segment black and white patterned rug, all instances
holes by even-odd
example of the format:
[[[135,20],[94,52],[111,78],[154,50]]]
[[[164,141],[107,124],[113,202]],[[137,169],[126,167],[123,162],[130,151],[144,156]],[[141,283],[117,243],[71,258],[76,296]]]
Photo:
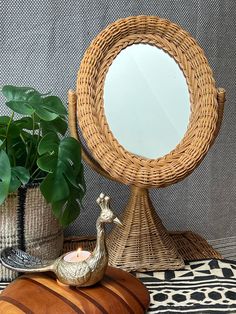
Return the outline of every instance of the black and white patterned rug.
[[[151,303],[148,313],[185,313],[190,314],[195,313],[202,313],[206,314],[215,313],[232,313],[236,314],[236,262],[223,260],[212,260],[204,260],[187,262],[184,270],[172,271],[156,272],[136,273],[136,276],[143,281],[150,293]]]

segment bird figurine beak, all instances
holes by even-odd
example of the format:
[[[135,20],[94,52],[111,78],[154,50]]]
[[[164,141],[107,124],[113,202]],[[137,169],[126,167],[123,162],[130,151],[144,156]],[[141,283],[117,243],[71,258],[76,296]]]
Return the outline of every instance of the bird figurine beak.
[[[124,226],[123,225],[120,220],[116,217],[113,221],[114,223],[120,226]]]

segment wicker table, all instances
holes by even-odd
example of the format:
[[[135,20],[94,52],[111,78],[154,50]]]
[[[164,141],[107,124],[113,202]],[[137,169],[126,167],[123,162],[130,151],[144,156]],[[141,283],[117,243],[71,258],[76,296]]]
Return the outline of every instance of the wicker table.
[[[185,261],[197,260],[204,259],[213,258],[218,259],[222,259],[221,253],[219,253],[210,246],[205,239],[198,235],[190,231],[186,231],[184,232],[170,232],[171,237],[172,237],[179,252]],[[70,237],[65,239],[64,244],[64,252],[72,251],[78,249],[76,248],[81,247],[84,249],[91,251],[95,246],[96,241],[96,237]]]

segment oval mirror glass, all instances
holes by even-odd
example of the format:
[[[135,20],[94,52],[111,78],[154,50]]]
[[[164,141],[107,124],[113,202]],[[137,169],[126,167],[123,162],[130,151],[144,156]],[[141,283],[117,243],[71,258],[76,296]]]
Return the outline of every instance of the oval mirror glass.
[[[162,50],[154,46],[147,44],[133,44],[120,52],[114,60],[110,67],[106,76],[104,90],[104,108],[107,121],[114,136],[123,147],[128,151],[134,154],[150,159],[155,159],[164,156],[176,147],[183,137],[187,130],[190,114],[190,101],[187,83],[183,73],[174,59]]]

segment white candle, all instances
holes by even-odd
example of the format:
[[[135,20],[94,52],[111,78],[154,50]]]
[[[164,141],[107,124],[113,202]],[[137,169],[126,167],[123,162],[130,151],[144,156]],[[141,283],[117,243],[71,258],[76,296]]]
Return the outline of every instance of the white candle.
[[[73,251],[68,253],[68,254],[64,256],[64,260],[68,262],[80,262],[85,260],[92,254],[88,251],[86,251],[79,249],[77,251]]]

